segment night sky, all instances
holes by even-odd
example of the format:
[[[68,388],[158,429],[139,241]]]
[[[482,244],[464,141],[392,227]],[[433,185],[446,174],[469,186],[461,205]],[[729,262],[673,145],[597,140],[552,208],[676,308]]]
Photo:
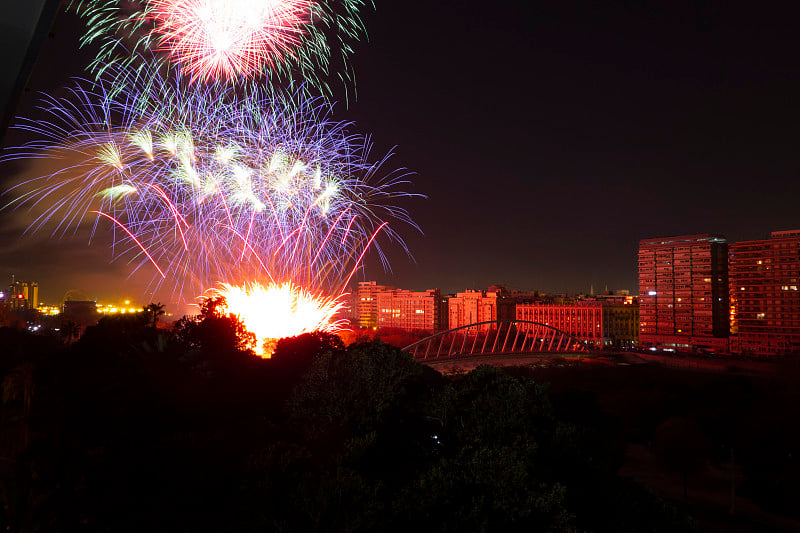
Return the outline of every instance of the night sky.
[[[498,283],[515,289],[572,292],[603,288],[636,290],[636,255],[639,238],[690,233],[721,233],[733,241],[768,237],[770,231],[800,228],[800,76],[797,2],[564,2],[431,0],[422,2],[376,0],[377,9],[363,12],[369,36],[357,46],[353,59],[358,99],[345,106],[343,89],[337,94],[336,118],[355,121],[354,131],[373,134],[376,155],[395,149],[389,166],[413,170],[411,191],[428,196],[403,202],[424,232],[399,227],[414,258],[395,246],[386,247],[394,271],[385,273],[374,256],[367,259],[364,277],[409,289],[441,288],[446,293]],[[67,289],[79,288],[95,299],[127,296],[149,301],[145,286],[152,272],[126,279],[130,268],[123,259],[110,264],[110,250],[99,241],[89,246],[87,234],[57,241],[20,235],[29,221],[24,212],[0,213],[0,280],[16,276],[40,282],[43,297],[56,302]],[[17,113],[30,116],[38,91],[54,92],[88,63],[89,53],[76,51],[81,25],[74,19],[61,15],[44,45]],[[7,164],[0,171],[4,189],[24,167]],[[4,144],[13,144],[18,138],[10,131]]]

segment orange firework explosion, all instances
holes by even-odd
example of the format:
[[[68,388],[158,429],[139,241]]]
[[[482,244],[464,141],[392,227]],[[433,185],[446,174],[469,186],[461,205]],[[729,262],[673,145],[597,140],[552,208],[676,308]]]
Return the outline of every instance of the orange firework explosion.
[[[344,320],[334,320],[333,316],[345,306],[341,295],[334,297],[326,297],[320,294],[316,295],[289,282],[279,284],[271,283],[265,286],[256,282],[239,286],[221,283],[221,288],[214,291],[220,296],[224,297],[226,302],[221,311],[237,315],[247,330],[254,334],[257,340],[256,353],[263,357],[270,357],[278,339],[315,331],[337,333],[343,329]]]

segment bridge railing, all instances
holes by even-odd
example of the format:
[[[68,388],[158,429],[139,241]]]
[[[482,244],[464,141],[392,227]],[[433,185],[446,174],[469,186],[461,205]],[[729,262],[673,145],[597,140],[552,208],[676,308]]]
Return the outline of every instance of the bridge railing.
[[[434,334],[402,348],[419,360],[433,360],[466,356],[523,354],[538,353],[572,353],[587,352],[593,349],[592,345],[565,332],[546,324],[524,320],[486,321],[463,326]]]

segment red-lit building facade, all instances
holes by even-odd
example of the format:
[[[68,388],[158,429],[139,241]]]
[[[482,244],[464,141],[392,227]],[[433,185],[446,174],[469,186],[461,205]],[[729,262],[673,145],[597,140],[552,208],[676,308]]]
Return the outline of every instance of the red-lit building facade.
[[[389,286],[379,285],[374,281],[367,281],[365,282],[359,282],[355,291],[355,295],[353,309],[357,324],[361,327],[370,328],[378,326],[378,309],[377,300],[378,294],[394,290],[394,287]]]
[[[517,304],[516,309],[516,319],[540,323],[555,328],[580,340],[593,344],[598,347],[602,347],[603,343],[602,304],[598,302],[577,302],[572,304]],[[533,329],[533,325],[526,325],[522,324],[520,330]]]
[[[780,355],[800,351],[800,230],[771,232],[771,239],[738,242],[730,245],[729,261],[731,316],[731,331],[735,336],[731,346],[733,352],[758,355]]]
[[[447,305],[446,299],[442,298],[439,288],[420,292],[405,290],[395,289],[376,292],[377,318],[377,328],[398,328],[408,331],[424,331],[432,333],[445,329]]]
[[[491,287],[487,291],[469,290],[456,294],[456,296],[448,298],[448,327],[452,329],[481,322],[512,320],[514,316],[514,301],[506,296],[501,288]],[[493,324],[485,324],[474,329],[488,330],[492,328]]]
[[[679,350],[707,350],[727,353],[729,332],[728,245],[724,238],[716,235],[701,234],[647,239],[640,241],[638,258],[640,303],[639,345],[643,347],[668,348]]]
[[[598,348],[609,347],[633,347],[637,345],[639,309],[632,298],[617,302],[608,302],[589,300],[560,304],[536,303],[519,303],[516,307],[516,319],[534,322],[555,328],[576,338],[591,344]],[[518,326],[523,330],[532,330],[535,326],[522,324]]]

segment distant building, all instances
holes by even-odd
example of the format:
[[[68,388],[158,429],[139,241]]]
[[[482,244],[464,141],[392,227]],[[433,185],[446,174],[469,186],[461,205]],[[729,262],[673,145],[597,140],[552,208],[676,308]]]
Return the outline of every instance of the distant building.
[[[722,236],[702,234],[646,239],[640,241],[638,262],[640,298],[640,327],[639,342],[642,347],[671,348],[679,350],[705,349],[714,351],[727,352],[729,335],[728,244]]]
[[[442,330],[446,324],[445,320],[446,300],[442,298],[439,288],[420,292],[397,289],[380,291],[376,292],[377,318],[377,327],[382,328],[398,328],[408,331],[424,331],[432,333]]]
[[[12,277],[12,281],[5,296],[6,303],[13,311],[23,311],[34,310],[38,309],[39,287],[37,282],[29,282],[19,281]]]
[[[514,320],[514,300],[508,297],[504,289],[497,286],[493,286],[484,291],[468,290],[457,294],[453,297],[448,297],[448,327],[451,329],[481,322],[509,320]],[[493,328],[493,324],[485,324],[479,328],[485,330]]]
[[[591,295],[589,299],[598,301],[628,305],[634,304],[638,306],[638,297],[636,296],[630,295],[630,291],[626,290],[621,290],[617,291],[609,291],[604,294]]]
[[[355,292],[354,309],[354,313],[357,324],[361,327],[368,327],[370,328],[378,326],[378,313],[377,298],[379,293],[394,290],[395,287],[379,285],[374,281],[368,281],[366,282],[359,282]]]
[[[557,329],[573,337],[593,345],[597,348],[610,347],[632,347],[637,345],[639,309],[632,303],[619,303],[590,300],[581,300],[568,303],[555,304],[549,303],[525,303],[516,305],[516,319],[534,322]],[[521,324],[520,329],[529,331],[535,329],[534,325]]]
[[[633,348],[639,345],[640,311],[637,298],[628,296],[622,302],[609,300],[603,301],[602,325],[604,347]]]
[[[525,302],[529,302],[544,299],[546,295],[538,291],[523,291],[513,289],[508,291],[507,295],[510,299],[516,303]]]
[[[730,245],[730,279],[731,333],[735,335],[731,351],[761,355],[783,354],[800,351],[800,230],[771,232],[771,239],[738,242]]]
[[[72,322],[82,327],[96,324],[101,315],[97,312],[97,302],[89,300],[85,301],[73,300],[63,301],[63,306],[61,315],[63,322]]]

